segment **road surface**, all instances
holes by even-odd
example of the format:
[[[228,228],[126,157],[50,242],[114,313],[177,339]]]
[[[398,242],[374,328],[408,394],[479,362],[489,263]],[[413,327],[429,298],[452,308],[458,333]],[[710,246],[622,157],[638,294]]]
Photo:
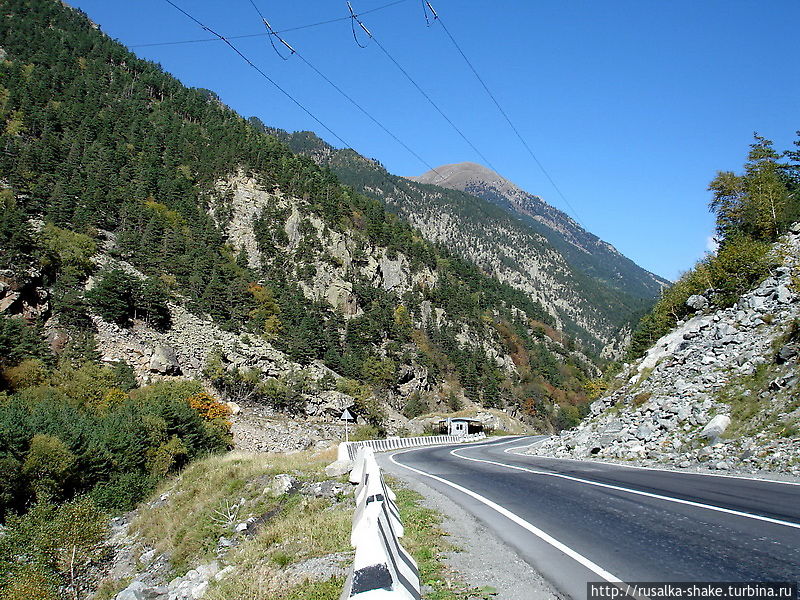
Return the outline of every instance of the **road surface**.
[[[400,477],[417,479],[440,492],[478,518],[564,594],[576,599],[586,598],[586,582],[800,581],[800,485],[751,479],[634,468],[595,462],[552,459],[516,454],[513,449],[530,444],[533,438],[505,438],[482,444],[413,449],[380,456],[381,465]]]

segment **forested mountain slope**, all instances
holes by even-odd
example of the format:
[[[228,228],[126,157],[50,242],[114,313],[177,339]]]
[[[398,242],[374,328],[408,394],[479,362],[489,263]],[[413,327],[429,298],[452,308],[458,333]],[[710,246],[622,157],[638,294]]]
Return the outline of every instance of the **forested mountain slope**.
[[[135,377],[135,384],[190,375],[227,400],[244,400],[297,418],[330,419],[331,408],[351,402],[376,431],[400,431],[406,416],[463,406],[506,407],[545,428],[575,423],[584,400],[583,383],[597,369],[558,328],[558,320],[527,294],[482,272],[477,266],[434,245],[380,203],[342,184],[332,172],[293,152],[276,137],[257,130],[207,90],[190,89],[104,35],[80,13],[50,0],[6,1],[0,27],[0,118],[2,122],[0,245],[2,334],[2,392],[18,404],[1,418],[26,423],[24,432],[7,439],[0,426],[0,451],[22,464],[39,421],[19,418],[37,406],[44,389],[56,389],[86,364],[105,373],[113,364]],[[113,398],[133,401],[130,380],[121,388],[106,379]],[[45,406],[70,404],[66,396]],[[91,397],[104,401],[106,390]],[[55,424],[48,435],[61,435]]]
[[[391,175],[376,161],[365,158],[350,150],[336,150],[309,132],[288,133],[277,130],[268,130],[287,142],[294,150],[310,156],[317,162],[328,167],[344,181],[363,193],[380,200],[393,211],[404,217],[427,238],[474,262],[482,269],[540,302],[561,328],[581,341],[589,351],[600,353],[605,346],[607,356],[618,356],[626,334],[657,297],[663,280],[649,273],[579,226],[562,213],[537,199],[536,213],[525,214],[500,201],[498,188],[458,187],[438,178],[404,178]],[[514,188],[526,202],[536,197]],[[535,214],[547,215],[545,223],[531,217]],[[257,119],[251,119],[256,129],[265,129]]]
[[[411,180],[463,191],[493,203],[521,219],[534,230],[542,235],[562,254],[570,264],[585,274],[611,287],[637,298],[653,299],[659,296],[662,287],[668,286],[670,282],[643,269],[621,254],[614,247],[586,230],[571,217],[547,203],[540,197],[525,191],[492,170],[473,162],[441,166],[418,177],[410,177]]]

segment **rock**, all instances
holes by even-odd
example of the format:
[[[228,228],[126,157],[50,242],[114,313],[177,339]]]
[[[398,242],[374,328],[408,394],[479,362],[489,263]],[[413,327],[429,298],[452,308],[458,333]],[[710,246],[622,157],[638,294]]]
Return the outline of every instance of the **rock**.
[[[686,304],[689,308],[696,310],[702,310],[708,306],[708,300],[704,296],[700,295],[692,295],[687,299]]]
[[[228,565],[218,572],[213,577],[215,581],[220,581],[236,571],[236,567],[232,565]]]
[[[712,440],[714,440],[724,433],[724,432],[730,424],[731,420],[729,416],[720,414],[715,416],[708,422],[700,433],[700,436]]]
[[[192,589],[191,594],[192,599],[199,599],[203,597],[209,586],[209,581],[201,581]]]
[[[791,360],[797,356],[798,352],[796,348],[790,345],[786,344],[780,348],[775,357],[778,364],[782,364],[787,362]]]
[[[776,293],[776,298],[780,303],[787,304],[793,302],[794,295],[787,285],[782,285],[777,288]]]
[[[147,586],[142,581],[133,581],[130,585],[116,595],[116,600],[146,600],[144,592]]]
[[[273,479],[272,483],[268,489],[273,495],[278,496],[289,493],[291,491],[296,487],[298,483],[297,479],[288,474],[278,474]]]
[[[232,416],[233,415],[237,415],[241,412],[241,408],[237,403],[230,401],[231,402],[226,402],[226,404],[231,411]]]
[[[153,354],[149,362],[149,367],[151,371],[168,375],[178,375],[182,373],[175,350],[169,346],[158,345],[155,349]]]
[[[762,312],[766,311],[767,305],[767,298],[760,296],[754,296],[749,297],[749,307],[755,311]]]
[[[235,526],[235,531],[238,533],[244,532],[248,529],[249,525],[247,522],[241,522]]]
[[[319,498],[327,498],[337,500],[342,497],[353,492],[353,486],[330,480],[322,482],[306,483],[301,487],[300,492],[305,495],[312,496]]]
[[[295,563],[287,567],[287,574],[300,581],[308,579],[315,581],[320,581],[327,580],[333,577],[341,577],[346,576],[352,559],[352,555],[345,553],[336,553],[319,557],[311,558],[301,562]]]
[[[338,477],[350,472],[353,467],[353,462],[349,460],[338,460],[330,464],[325,467],[325,473],[330,477]]]
[[[650,440],[653,436],[653,430],[648,424],[644,424],[639,426],[636,432],[636,436],[637,438],[645,441]]]

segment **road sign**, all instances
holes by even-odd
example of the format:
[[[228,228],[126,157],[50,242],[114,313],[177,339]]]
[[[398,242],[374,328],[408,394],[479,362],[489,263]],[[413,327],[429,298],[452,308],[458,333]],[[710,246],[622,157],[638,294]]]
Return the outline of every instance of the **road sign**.
[[[356,415],[347,408],[345,408],[339,419],[345,421],[345,441],[349,443],[349,425],[356,422]]]

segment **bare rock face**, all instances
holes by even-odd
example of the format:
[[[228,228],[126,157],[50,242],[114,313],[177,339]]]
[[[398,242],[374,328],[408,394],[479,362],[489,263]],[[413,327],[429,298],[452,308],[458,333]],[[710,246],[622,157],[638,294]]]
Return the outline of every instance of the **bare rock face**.
[[[41,273],[33,270],[20,277],[16,276],[13,272],[3,269],[0,273],[0,313],[9,316],[20,316],[29,321],[46,319],[50,315],[51,309],[49,292],[44,286]]]

